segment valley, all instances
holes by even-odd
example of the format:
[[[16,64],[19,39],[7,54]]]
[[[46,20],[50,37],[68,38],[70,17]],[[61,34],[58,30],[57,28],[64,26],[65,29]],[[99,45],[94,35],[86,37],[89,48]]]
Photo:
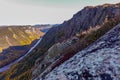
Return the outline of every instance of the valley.
[[[0,73],[6,71],[7,70],[13,65],[21,60],[26,56],[33,50],[34,50],[35,47],[40,43],[41,39],[39,39],[28,51],[24,52],[23,51],[24,55],[21,56],[16,58],[15,60],[8,63],[8,65],[4,65],[1,69],[0,67]],[[23,47],[23,46],[22,45],[22,47]],[[21,54],[20,53],[20,55],[21,55]]]

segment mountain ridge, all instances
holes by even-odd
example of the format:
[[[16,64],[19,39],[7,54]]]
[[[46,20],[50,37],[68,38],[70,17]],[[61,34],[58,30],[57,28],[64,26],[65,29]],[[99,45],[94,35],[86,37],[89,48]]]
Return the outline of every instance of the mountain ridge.
[[[81,32],[81,31],[89,29],[90,27],[94,27],[102,24],[107,17],[108,19],[116,16],[119,15],[119,2],[118,4],[114,4],[109,7],[110,6],[106,7],[102,7],[104,6],[89,8],[85,7],[85,8],[75,14],[70,20],[66,21],[62,24],[58,25],[58,27],[54,27],[49,30],[48,33],[47,32],[40,44],[40,46],[44,46],[43,47],[47,45],[44,44],[46,40],[46,44],[48,45],[51,44],[51,45],[60,41],[61,42],[66,39],[67,39],[76,34]],[[52,36],[50,37],[49,38],[49,33]],[[116,8],[115,5],[118,5]],[[59,39],[58,37],[59,35]]]

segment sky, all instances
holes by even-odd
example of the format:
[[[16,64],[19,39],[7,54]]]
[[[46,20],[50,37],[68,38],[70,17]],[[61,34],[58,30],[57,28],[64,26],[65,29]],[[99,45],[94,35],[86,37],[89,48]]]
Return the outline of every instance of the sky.
[[[120,2],[120,0],[0,0],[0,25],[26,25],[43,24],[58,24],[64,22],[64,21],[69,19],[72,18],[73,15],[82,9],[86,6],[90,6],[99,5],[107,3],[116,3]]]

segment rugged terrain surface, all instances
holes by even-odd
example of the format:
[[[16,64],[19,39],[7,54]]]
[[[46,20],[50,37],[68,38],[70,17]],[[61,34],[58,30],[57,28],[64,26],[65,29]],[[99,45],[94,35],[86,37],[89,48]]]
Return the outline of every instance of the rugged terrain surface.
[[[108,32],[94,43],[92,45],[76,54],[76,55],[58,67],[56,68],[46,76],[42,79],[45,80],[92,80],[120,80],[120,24],[119,24],[113,28],[113,29]],[[36,79],[34,80],[38,80],[40,79]]]

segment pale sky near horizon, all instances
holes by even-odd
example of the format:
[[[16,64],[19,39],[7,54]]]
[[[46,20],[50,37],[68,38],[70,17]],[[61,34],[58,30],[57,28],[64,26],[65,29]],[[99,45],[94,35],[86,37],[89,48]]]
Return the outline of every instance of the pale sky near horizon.
[[[0,25],[25,25],[42,24],[51,24],[62,23],[64,21],[69,19],[76,13],[86,6],[99,5],[107,3],[119,3],[120,1],[120,0],[0,0]]]

